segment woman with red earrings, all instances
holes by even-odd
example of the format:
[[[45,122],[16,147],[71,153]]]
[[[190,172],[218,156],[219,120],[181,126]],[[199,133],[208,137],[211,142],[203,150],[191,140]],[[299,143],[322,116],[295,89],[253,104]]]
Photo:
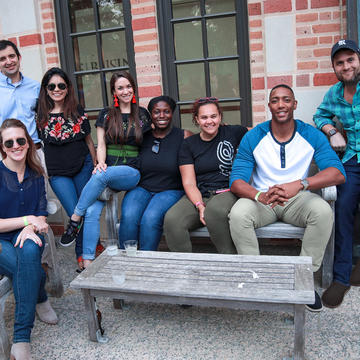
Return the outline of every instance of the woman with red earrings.
[[[138,183],[140,178],[138,153],[144,133],[151,130],[151,118],[146,109],[139,107],[135,97],[136,87],[133,77],[127,72],[119,71],[113,74],[110,81],[110,87],[113,98],[113,105],[101,111],[96,122],[98,143],[97,150],[97,157],[98,163],[94,169],[92,177],[84,188],[71,218],[67,229],[61,241],[70,243],[75,240],[81,226],[82,218],[86,213],[83,241],[83,257],[85,268],[95,257],[95,250],[100,231],[99,216],[104,203],[96,199],[107,186],[115,190],[121,191],[133,189]]]

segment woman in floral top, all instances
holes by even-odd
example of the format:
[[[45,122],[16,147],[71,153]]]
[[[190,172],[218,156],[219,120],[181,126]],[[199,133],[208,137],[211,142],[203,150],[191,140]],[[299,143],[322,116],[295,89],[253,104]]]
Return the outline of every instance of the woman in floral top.
[[[69,216],[73,213],[79,197],[83,188],[91,176],[92,169],[96,164],[95,148],[90,133],[90,124],[84,111],[75,98],[74,89],[66,73],[58,68],[52,68],[46,72],[42,80],[37,110],[37,124],[39,135],[44,144],[45,161],[51,187]],[[75,251],[80,267],[82,267],[82,230],[78,238]],[[71,244],[61,244],[66,246]]]
[[[112,106],[101,111],[96,123],[98,144],[97,149],[97,157],[98,163],[94,169],[92,177],[84,188],[70,221],[67,231],[63,236],[63,242],[69,242],[77,236],[78,229],[81,225],[81,219],[85,215],[83,250],[83,258],[85,267],[94,259],[97,238],[100,232],[99,217],[91,216],[91,221],[87,221],[89,208],[103,208],[104,203],[96,199],[107,186],[118,191],[134,189],[140,180],[139,163],[139,148],[142,142],[144,132],[151,131],[151,121],[150,116],[146,109],[138,106],[135,95],[136,87],[134,80],[130,74],[124,71],[113,72],[110,82],[110,88],[114,100]]]

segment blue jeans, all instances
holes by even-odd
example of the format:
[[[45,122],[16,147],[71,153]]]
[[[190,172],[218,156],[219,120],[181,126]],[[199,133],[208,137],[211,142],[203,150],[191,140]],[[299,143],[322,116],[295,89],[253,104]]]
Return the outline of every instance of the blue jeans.
[[[133,189],[136,186],[140,179],[140,172],[136,169],[126,165],[121,165],[117,166],[112,166],[101,172],[97,171],[96,174],[93,174],[88,182],[85,186],[82,192],[78,202],[75,208],[74,213],[79,216],[84,216],[87,210],[92,204],[96,202],[98,197],[106,187],[110,187],[112,189],[120,191]]]
[[[0,254],[0,274],[7,275],[12,281],[13,289],[16,305],[15,312],[14,335],[13,342],[30,342],[30,337],[35,317],[36,304],[44,302],[47,300],[45,288],[46,275],[41,265],[41,257],[44,246],[40,247],[29,239],[25,241],[22,248],[13,246],[20,231],[18,231],[11,241],[4,240],[0,239],[0,243],[2,247]],[[44,245],[44,238],[40,236],[42,240]]]
[[[337,186],[337,200],[335,206],[335,245],[334,268],[334,280],[348,286],[352,269],[352,252],[353,242],[354,220],[360,198],[360,164],[357,163],[357,157],[355,156],[343,164],[346,172],[346,183]]]
[[[184,191],[180,190],[169,190],[157,193],[150,192],[139,186],[127,193],[124,198],[122,204],[121,217],[119,233],[119,237],[120,247],[123,248],[124,241],[134,239],[139,241],[141,250],[157,250],[158,245],[163,231],[163,223],[166,212],[171,207],[184,195]]]
[[[60,176],[54,176],[50,177],[49,182],[54,192],[58,198],[65,210],[68,216],[71,216],[73,213],[83,188],[90,179],[93,168],[93,164],[92,159],[90,153],[85,159],[84,164],[82,168],[79,173],[72,177]],[[75,252],[77,258],[82,255],[83,231],[82,227],[76,240]]]

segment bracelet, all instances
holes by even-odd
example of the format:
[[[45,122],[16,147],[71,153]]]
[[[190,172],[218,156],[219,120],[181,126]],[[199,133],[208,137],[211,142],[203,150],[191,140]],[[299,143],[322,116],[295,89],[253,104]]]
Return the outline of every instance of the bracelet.
[[[198,206],[201,205],[205,206],[204,202],[203,201],[199,201],[194,204],[195,208],[199,209],[198,208]]]
[[[26,216],[23,216],[23,221],[25,226],[28,226],[29,224]]]
[[[262,192],[260,190],[255,196],[255,198],[254,198],[256,202],[259,202],[259,200],[258,200]]]

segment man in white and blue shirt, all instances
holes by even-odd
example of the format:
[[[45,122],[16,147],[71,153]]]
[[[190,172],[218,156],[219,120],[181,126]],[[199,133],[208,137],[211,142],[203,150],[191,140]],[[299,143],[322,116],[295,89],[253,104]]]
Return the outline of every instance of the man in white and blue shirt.
[[[35,107],[41,85],[36,81],[22,75],[20,71],[21,56],[18,49],[15,44],[7,40],[0,40],[0,126],[5,119],[14,118],[22,121],[25,125],[37,148],[40,149],[40,141],[37,134],[35,118]]]
[[[342,39],[335,43],[331,52],[331,59],[334,71],[339,82],[332,86],[325,95],[313,118],[316,126],[324,132],[329,138],[331,146],[336,150],[344,151],[342,158],[347,178],[347,183],[337,186],[337,199],[335,207],[335,252],[333,272],[334,280],[328,289],[324,292],[322,297],[324,305],[331,308],[338,307],[342,302],[345,295],[349,290],[351,286],[360,286],[360,259],[354,269],[352,269],[352,254],[354,225],[355,217],[360,199],[360,49],[357,43],[351,40]],[[347,142],[337,129],[334,119],[335,115],[346,133]]]
[[[239,254],[259,255],[259,247],[255,229],[275,222],[279,219],[287,223],[306,228],[302,243],[302,249],[300,255],[313,257],[313,272],[319,269],[331,233],[333,217],[330,205],[318,195],[306,190],[318,189],[345,182],[345,172],[340,160],[329,144],[326,138],[319,130],[299,120],[294,120],[293,113],[297,106],[293,91],[289,86],[281,84],[276,86],[271,90],[268,105],[272,115],[272,119],[255,127],[244,136],[240,144],[237,155],[234,161],[230,181],[231,191],[240,198],[233,207],[229,215],[231,236]],[[322,307],[320,296],[315,291],[315,303],[306,306],[310,311],[320,311]],[[308,176],[313,158],[320,170],[315,176]]]

